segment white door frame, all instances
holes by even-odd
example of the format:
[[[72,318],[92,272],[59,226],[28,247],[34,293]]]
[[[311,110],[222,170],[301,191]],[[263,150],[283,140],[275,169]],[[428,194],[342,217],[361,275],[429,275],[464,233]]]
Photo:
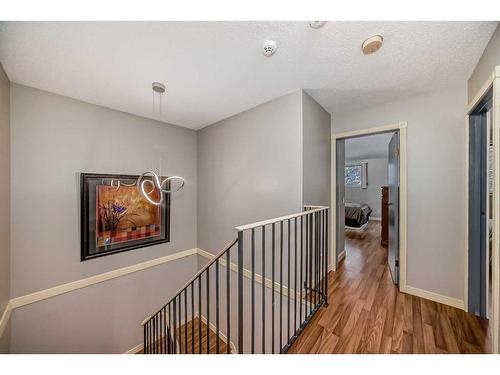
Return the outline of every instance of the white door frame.
[[[333,133],[331,137],[331,164],[332,168],[331,179],[331,239],[331,258],[332,263],[331,267],[335,272],[336,268],[337,251],[336,246],[336,219],[337,215],[336,210],[336,140],[388,132],[393,131],[399,131],[400,139],[400,185],[399,200],[400,214],[399,218],[400,240],[399,248],[400,254],[400,277],[399,288],[401,292],[406,292],[407,286],[407,133],[407,123],[403,121],[398,123],[370,128],[339,133]]]
[[[464,270],[464,310],[468,311],[468,249],[469,233],[468,229],[469,223],[469,180],[469,115],[476,106],[490,89],[493,88],[492,125],[493,129],[494,179],[493,207],[495,208],[493,214],[492,266],[492,278],[491,282],[492,286],[492,315],[490,319],[492,334],[492,353],[499,353],[500,331],[499,325],[500,309],[500,213],[499,205],[500,201],[500,111],[500,66],[497,66],[468,106],[465,118],[465,230],[465,242],[464,251],[465,255]]]

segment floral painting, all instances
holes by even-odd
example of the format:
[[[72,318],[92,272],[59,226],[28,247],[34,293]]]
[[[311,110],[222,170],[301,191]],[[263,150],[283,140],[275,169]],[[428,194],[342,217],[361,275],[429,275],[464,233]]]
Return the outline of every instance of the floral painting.
[[[83,172],[80,176],[81,190],[81,261],[106,255],[150,246],[169,241],[169,228],[170,198],[168,194],[161,205],[156,205],[149,202],[136,187],[138,176],[130,175],[91,174]],[[159,200],[159,190],[151,191],[150,199]]]
[[[160,228],[161,224],[160,207],[152,204],[145,199],[136,187],[122,186],[118,188],[107,185],[97,185],[96,200],[96,211],[97,215],[96,226],[96,246],[103,246],[128,241],[135,239],[154,237],[161,234]],[[158,199],[159,195],[158,191],[151,193],[151,199]]]

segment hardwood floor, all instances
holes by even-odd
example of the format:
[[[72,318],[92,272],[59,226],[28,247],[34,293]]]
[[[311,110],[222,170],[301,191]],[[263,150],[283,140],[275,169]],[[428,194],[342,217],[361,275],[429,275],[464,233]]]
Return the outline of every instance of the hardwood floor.
[[[198,317],[195,317],[194,320],[189,321],[186,325],[181,326],[177,331],[177,335],[179,342],[180,354],[193,354],[192,347],[191,325],[194,324],[194,354],[200,353],[199,332],[199,325],[200,321]],[[206,354],[207,352],[207,331],[208,329],[210,337],[208,354],[217,354],[217,337],[215,332],[208,328],[206,324],[201,320],[201,353]],[[219,336],[219,354],[227,354],[227,349],[226,342],[221,338]],[[187,327],[187,351],[186,353],[185,336],[184,331]]]
[[[489,353],[489,328],[488,321],[466,313],[461,310],[400,292],[392,282],[387,263],[387,248],[380,247],[380,223],[370,222],[366,232],[346,231],[346,257],[341,263],[336,273],[330,272],[328,276],[329,294],[329,306],[320,309],[290,349],[290,353]]]
[[[192,320],[188,321],[188,323],[178,328],[176,332],[178,345],[178,354],[223,354],[227,354],[227,346],[225,341],[219,337],[219,353],[217,353],[217,337],[215,332],[208,328],[206,324],[197,317]],[[156,342],[157,348],[166,348],[162,339]],[[191,329],[193,323],[194,325],[194,353],[192,342]],[[208,329],[210,339],[208,353],[207,352],[207,331]],[[201,322],[201,352],[200,349],[200,344],[199,337],[200,335],[199,326]],[[185,330],[187,328],[187,349],[186,351]],[[136,354],[144,354],[143,349]],[[160,352],[161,352],[161,349],[156,349]],[[154,352],[153,348],[150,352]]]

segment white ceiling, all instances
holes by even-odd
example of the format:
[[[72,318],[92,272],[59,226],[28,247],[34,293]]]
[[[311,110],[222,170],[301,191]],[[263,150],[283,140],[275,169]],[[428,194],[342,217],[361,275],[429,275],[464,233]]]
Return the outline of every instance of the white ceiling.
[[[168,86],[163,108],[163,121],[191,128],[198,129],[282,95],[303,88],[332,113],[351,110],[465,81],[469,76],[496,27],[496,22],[328,22],[322,29],[312,30],[306,22],[1,22],[0,27],[0,59],[10,79],[15,82],[145,117],[152,117],[152,94],[150,86],[152,81],[162,81]],[[362,54],[360,47],[363,40],[375,34],[384,35],[384,45],[378,53],[368,56]],[[265,58],[261,53],[262,42],[269,38],[276,40],[279,48],[273,57]]]
[[[380,158],[388,158],[388,145],[394,133],[386,133],[353,138],[347,139],[345,142],[345,158],[347,161]]]

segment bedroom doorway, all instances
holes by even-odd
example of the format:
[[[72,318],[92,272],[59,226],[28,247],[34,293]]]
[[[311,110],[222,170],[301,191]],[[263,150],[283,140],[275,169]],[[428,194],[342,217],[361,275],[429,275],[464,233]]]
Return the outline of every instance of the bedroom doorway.
[[[332,174],[332,202],[334,202],[332,235],[333,239],[332,257],[335,269],[342,260],[345,266],[361,269],[374,253],[384,254],[393,283],[399,285],[401,291],[405,291],[406,283],[406,123],[399,124],[358,131],[336,134],[332,135],[332,155],[334,170]]]

